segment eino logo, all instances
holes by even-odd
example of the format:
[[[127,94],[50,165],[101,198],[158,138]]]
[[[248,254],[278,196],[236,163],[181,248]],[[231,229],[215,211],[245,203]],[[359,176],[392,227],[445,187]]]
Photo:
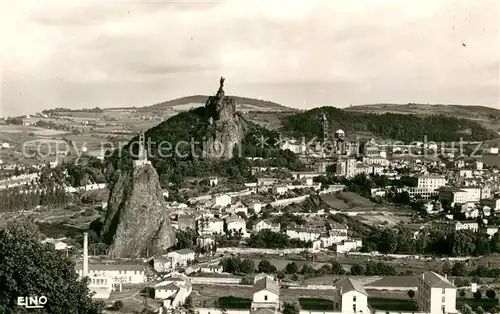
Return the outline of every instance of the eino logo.
[[[47,298],[44,296],[32,296],[28,297],[18,297],[17,302],[17,306],[22,306],[28,309],[40,309],[44,307],[44,306],[47,302]]]

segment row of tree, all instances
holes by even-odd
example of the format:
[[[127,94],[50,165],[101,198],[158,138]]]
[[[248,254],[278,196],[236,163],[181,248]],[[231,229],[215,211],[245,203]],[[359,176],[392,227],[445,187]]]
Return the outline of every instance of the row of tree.
[[[272,249],[293,248],[308,248],[312,247],[312,241],[303,241],[299,239],[292,239],[287,235],[283,233],[279,233],[273,232],[268,229],[259,231],[258,233],[253,233],[247,241],[248,246],[254,248],[268,248]]]
[[[33,190],[26,192],[22,191],[21,188],[16,188],[0,191],[0,211],[8,211],[31,210],[38,205],[45,206],[54,206],[67,204],[71,200],[73,199],[71,195],[65,191],[63,187],[53,187],[42,190]]]
[[[490,240],[486,233],[474,232],[467,230],[452,231],[448,233],[438,230],[428,232],[422,231],[415,239],[412,232],[399,228],[393,229],[385,229],[381,230],[375,229],[364,236],[362,251],[367,252],[378,251],[385,254],[421,254],[458,257],[459,256],[480,256],[492,253],[496,253],[500,252],[500,236],[497,232]]]

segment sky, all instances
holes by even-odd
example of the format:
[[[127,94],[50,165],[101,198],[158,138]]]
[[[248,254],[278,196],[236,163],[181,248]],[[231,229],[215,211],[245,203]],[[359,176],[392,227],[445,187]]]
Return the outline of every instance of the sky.
[[[3,116],[31,113],[45,109],[59,107],[75,108],[131,106],[144,106],[189,95],[214,94],[218,87],[220,76],[225,76],[225,94],[259,98],[298,108],[309,108],[325,105],[341,107],[359,104],[386,103],[432,103],[482,105],[500,109],[499,79],[500,39],[498,28],[500,21],[500,1],[493,0],[271,0],[182,1],[2,0],[0,6],[1,94],[1,112]]]

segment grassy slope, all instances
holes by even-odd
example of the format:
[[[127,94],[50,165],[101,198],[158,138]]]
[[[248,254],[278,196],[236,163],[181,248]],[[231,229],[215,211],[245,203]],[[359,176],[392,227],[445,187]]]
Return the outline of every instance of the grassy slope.
[[[143,107],[138,109],[139,112],[149,112],[159,110],[164,110],[178,106],[188,105],[191,104],[195,107],[205,104],[208,98],[208,95],[194,95],[192,96],[188,96],[171,100],[149,106]],[[290,108],[281,105],[274,102],[261,100],[252,98],[241,97],[237,96],[229,96],[236,101],[238,108],[247,105],[260,108],[264,110],[289,110]]]

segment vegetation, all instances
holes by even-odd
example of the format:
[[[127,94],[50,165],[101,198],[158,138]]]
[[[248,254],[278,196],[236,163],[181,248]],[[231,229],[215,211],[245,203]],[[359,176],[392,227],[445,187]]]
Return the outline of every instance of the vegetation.
[[[242,259],[237,256],[233,256],[235,257],[229,257],[222,259],[220,263],[223,267],[223,271],[226,272],[234,274],[250,274],[254,273],[255,269],[255,264],[253,260],[249,259]]]
[[[228,309],[250,309],[251,305],[251,301],[250,299],[234,297],[235,296],[229,296],[227,297],[221,297],[217,300],[215,301],[215,305],[217,308]]]
[[[282,118],[283,130],[287,135],[299,137],[304,136],[309,139],[321,135],[321,129],[320,117],[324,113],[328,119],[332,133],[337,129],[342,129],[347,132],[370,132],[374,136],[403,141],[407,143],[414,141],[422,141],[426,135],[429,141],[458,141],[461,137],[465,140],[484,140],[498,137],[494,132],[485,128],[476,122],[466,119],[456,118],[439,115],[422,116],[386,113],[380,114],[351,112],[331,107],[322,107]],[[473,130],[473,132],[464,132],[467,130]]]
[[[286,234],[273,232],[267,229],[251,235],[247,242],[250,247],[255,248],[270,248],[274,249],[283,248],[305,248],[312,247],[312,242],[308,241],[308,242],[297,239],[290,239]]]
[[[377,251],[386,254],[424,254],[444,256],[481,256],[492,252],[491,248],[500,248],[497,242],[500,238],[495,235],[490,241],[487,234],[479,233],[475,233],[469,230],[462,230],[446,233],[439,231],[432,231],[428,233],[421,233],[415,240],[411,233],[399,228],[394,229],[385,229],[381,230],[375,229],[364,236],[362,250],[366,252]]]
[[[205,177],[212,175],[235,178],[242,182],[244,178],[252,178],[251,172],[252,162],[245,157],[274,157],[266,161],[260,161],[270,166],[280,166],[298,170],[302,169],[303,165],[291,151],[283,151],[275,146],[280,134],[247,122],[250,127],[242,143],[235,148],[235,157],[229,160],[216,160],[204,158],[206,154],[206,139],[210,132],[210,125],[205,116],[205,107],[201,107],[180,113],[152,128],[146,132],[148,156],[163,182],[167,181],[179,185],[187,176]],[[131,170],[132,162],[138,151],[138,137],[136,136],[123,148],[107,154],[108,173],[111,181],[115,177],[114,170]],[[261,136],[267,139],[268,146],[259,147],[258,140]]]
[[[299,303],[303,310],[310,311],[331,311],[334,309],[333,305],[333,301],[325,299],[319,298],[299,298]]]
[[[288,302],[285,302],[283,306],[283,314],[299,314],[300,312],[300,310],[297,304]]]
[[[86,280],[78,280],[78,275],[75,271],[75,264],[62,253],[39,243],[39,236],[35,227],[31,225],[14,224],[0,230],[0,280],[3,284],[0,293],[0,313],[18,313],[23,310],[16,305],[18,296],[46,296],[47,302],[40,313],[101,313],[103,307],[101,303],[97,303],[91,299]]]

